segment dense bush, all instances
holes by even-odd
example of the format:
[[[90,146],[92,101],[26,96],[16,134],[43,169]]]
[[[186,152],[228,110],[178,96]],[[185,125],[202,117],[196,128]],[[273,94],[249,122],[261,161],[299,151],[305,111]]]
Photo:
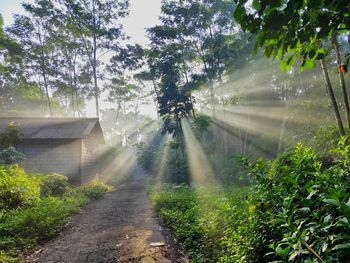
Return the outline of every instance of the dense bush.
[[[58,196],[58,197],[62,196],[65,192],[68,186],[68,179],[66,176],[58,174],[49,174],[45,176],[44,176],[41,181],[41,195],[46,197],[51,196]]]
[[[16,165],[8,167],[4,165],[0,165],[0,210],[7,210],[19,208],[23,208],[35,205],[39,202],[40,196],[40,184],[39,180],[26,174],[23,169]]]
[[[258,182],[251,200],[259,205],[254,214],[263,214],[266,218],[264,222],[269,223],[274,231],[271,235],[277,236],[278,240],[269,244],[276,254],[284,261],[295,262],[345,262],[350,255],[350,236],[345,234],[350,231],[350,189],[349,170],[350,154],[349,147],[344,137],[340,142],[339,147],[335,150],[340,156],[334,165],[324,169],[319,157],[314,150],[299,144],[292,150],[281,156],[272,162],[266,162],[261,160],[254,164],[250,164],[252,173]],[[263,165],[264,169],[258,169]]]
[[[338,148],[334,150],[333,156],[338,156],[331,166],[322,165],[321,159],[315,151],[300,144],[272,161],[259,160],[255,162],[246,161],[250,175],[255,184],[247,188],[228,188],[223,191],[215,190],[192,188],[188,186],[174,187],[165,186],[159,190],[153,190],[152,199],[158,212],[165,222],[174,232],[186,248],[193,262],[340,262],[347,262],[350,255],[350,184],[349,175],[350,147],[344,137],[340,142]]]
[[[8,165],[18,163],[24,159],[24,154],[21,154],[23,153],[17,151],[14,147],[11,146],[11,147],[5,149],[1,151],[0,152],[0,164],[4,164]]]

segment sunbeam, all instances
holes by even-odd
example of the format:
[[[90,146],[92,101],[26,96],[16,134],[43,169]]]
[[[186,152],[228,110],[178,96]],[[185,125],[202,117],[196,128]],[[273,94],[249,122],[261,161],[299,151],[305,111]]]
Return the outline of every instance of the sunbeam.
[[[215,186],[219,185],[215,178],[215,175],[206,156],[199,142],[194,135],[189,124],[188,120],[182,120],[182,128],[184,136],[185,142],[186,156],[187,156],[190,173],[191,178],[193,182],[197,185],[206,187]]]

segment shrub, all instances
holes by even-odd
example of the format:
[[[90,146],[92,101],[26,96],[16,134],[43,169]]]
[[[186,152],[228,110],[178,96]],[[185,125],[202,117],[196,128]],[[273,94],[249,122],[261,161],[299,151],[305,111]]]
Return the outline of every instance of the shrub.
[[[59,174],[48,174],[42,178],[41,185],[41,195],[45,197],[52,196],[57,196],[59,197],[63,195],[67,188],[68,184],[68,179],[66,176]]]
[[[267,262],[347,262],[350,255],[350,238],[348,234],[350,230],[350,149],[347,138],[342,138],[337,149],[333,150],[339,158],[330,166],[324,167],[317,153],[312,149],[299,144],[289,151],[284,153],[271,162],[261,159],[254,162],[245,161],[252,179],[255,184],[245,188],[229,188],[219,191],[203,188],[192,188],[188,186],[181,186],[177,188],[166,186],[157,191],[152,190],[151,195],[157,211],[166,223],[173,231],[187,250],[192,262],[236,262],[240,263]]]
[[[251,172],[257,180],[257,186],[251,200],[256,206],[253,216],[260,220],[260,224],[270,226],[269,245],[273,250],[265,249],[265,253],[276,256],[287,262],[317,262],[321,261],[328,262],[345,262],[350,255],[350,236],[343,234],[348,232],[350,228],[350,208],[349,204],[350,192],[350,187],[348,167],[349,161],[349,148],[345,139],[341,139],[340,145],[336,151],[342,156],[337,163],[326,169],[322,168],[321,162],[316,152],[309,147],[305,147],[300,144],[290,151],[284,154],[272,162],[265,162],[266,169],[262,172],[257,173],[256,164],[251,167]]]
[[[7,148],[13,146],[19,141],[22,139],[23,135],[21,131],[20,126],[18,123],[13,122],[9,122],[8,127],[8,128],[5,132],[1,133],[0,134],[0,147],[5,148]]]
[[[21,154],[23,153],[17,151],[15,148],[16,147],[10,147],[5,149],[1,151],[0,152],[0,164],[4,164],[8,165],[18,163],[24,159],[24,154]]]
[[[7,210],[19,208],[29,207],[35,205],[39,202],[40,196],[40,184],[39,180],[26,174],[23,169],[16,165],[7,167],[3,165],[0,165],[0,210]]]
[[[99,199],[103,197],[104,195],[108,190],[108,186],[106,185],[101,182],[96,182],[98,183],[84,185],[80,187],[79,188],[81,192],[89,198],[92,199]]]

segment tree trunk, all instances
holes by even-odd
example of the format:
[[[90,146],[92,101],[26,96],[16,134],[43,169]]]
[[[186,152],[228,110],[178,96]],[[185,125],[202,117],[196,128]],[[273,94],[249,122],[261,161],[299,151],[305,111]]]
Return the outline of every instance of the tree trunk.
[[[46,94],[48,104],[50,115],[50,117],[53,117],[51,102],[48,89],[48,85],[46,75],[45,70],[43,70],[43,74],[44,86]]]
[[[350,110],[348,98],[344,76],[344,73],[339,70],[338,69],[340,84],[341,88],[344,102],[344,106],[346,113],[347,120],[348,126],[348,131],[350,128]],[[336,58],[338,66],[341,66],[342,64],[341,57],[339,49],[339,47],[336,35],[334,33],[332,36],[332,43],[335,50],[336,56]]]
[[[116,114],[115,123],[115,131],[117,129],[117,125],[119,117],[119,115],[121,108],[121,103],[122,102],[118,101],[118,106]]]
[[[215,117],[216,113],[215,99],[214,88],[214,84],[212,78],[209,82],[210,99],[210,100],[212,108],[212,116]]]
[[[99,93],[97,75],[97,53],[96,55],[97,49],[96,51],[97,46],[96,41],[96,37],[94,37],[93,40],[93,50],[94,48],[93,55],[93,70],[94,86],[95,108],[96,106],[96,117],[99,118]]]
[[[330,81],[326,64],[323,58],[322,60],[321,58],[320,62],[323,73],[325,80],[326,87],[331,100],[335,115],[337,122],[338,127],[340,136],[344,136],[345,134],[345,132],[341,117],[337,103],[332,86],[331,82]]]
[[[71,106],[70,104],[72,111],[72,117],[75,117],[75,111],[74,96],[74,89],[73,85],[74,87],[73,82],[72,71],[70,71],[69,74],[69,82],[71,94],[70,93],[71,99]]]

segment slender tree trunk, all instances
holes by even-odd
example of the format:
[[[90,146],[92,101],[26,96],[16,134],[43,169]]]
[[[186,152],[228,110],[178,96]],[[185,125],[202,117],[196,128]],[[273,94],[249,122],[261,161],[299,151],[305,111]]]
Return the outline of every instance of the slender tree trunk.
[[[79,101],[78,88],[76,69],[76,53],[75,55],[73,65],[74,65],[73,68],[73,84],[75,99],[76,105],[75,109],[76,107],[77,116],[80,117]]]
[[[210,79],[209,82],[209,86],[210,98],[212,109],[212,114],[214,118],[216,115],[216,110],[215,99],[214,88],[214,84],[212,79]]]
[[[328,73],[328,70],[325,62],[324,59],[321,59],[320,62],[323,73],[325,80],[326,87],[331,100],[335,115],[337,122],[338,127],[340,136],[344,136],[345,134],[345,132],[343,124],[339,110],[337,103],[332,86]]]
[[[46,94],[48,106],[49,107],[50,117],[53,117],[51,102],[48,89],[47,77],[46,76],[45,70],[43,70],[43,74],[44,86]]]
[[[122,102],[118,101],[118,106],[116,114],[115,123],[115,131],[117,128],[117,123],[119,118],[119,114],[121,109],[121,103]]]
[[[94,37],[93,40],[93,50],[94,48],[93,55],[93,70],[94,88],[95,105],[96,109],[96,117],[99,118],[99,93],[97,75],[97,49],[96,51],[97,46],[96,41],[96,37]]]
[[[344,102],[344,106],[346,113],[347,120],[348,126],[348,130],[350,130],[350,110],[348,98],[344,76],[344,73],[339,70],[338,69],[340,84],[341,88]],[[332,43],[335,50],[337,63],[339,67],[342,63],[341,56],[337,39],[337,37],[334,33],[332,36]]]
[[[70,89],[71,93],[71,106],[70,104],[72,111],[72,117],[75,117],[75,111],[74,96],[74,91],[73,82],[72,71],[70,71],[69,74],[69,83],[71,90]]]
[[[93,69],[94,89],[95,102],[96,112],[96,117],[99,118],[99,113],[100,115],[99,108],[99,91],[98,87],[97,70],[97,37],[95,32],[92,39],[93,41]],[[96,1],[94,0],[92,2],[93,22],[95,28],[96,26]]]

